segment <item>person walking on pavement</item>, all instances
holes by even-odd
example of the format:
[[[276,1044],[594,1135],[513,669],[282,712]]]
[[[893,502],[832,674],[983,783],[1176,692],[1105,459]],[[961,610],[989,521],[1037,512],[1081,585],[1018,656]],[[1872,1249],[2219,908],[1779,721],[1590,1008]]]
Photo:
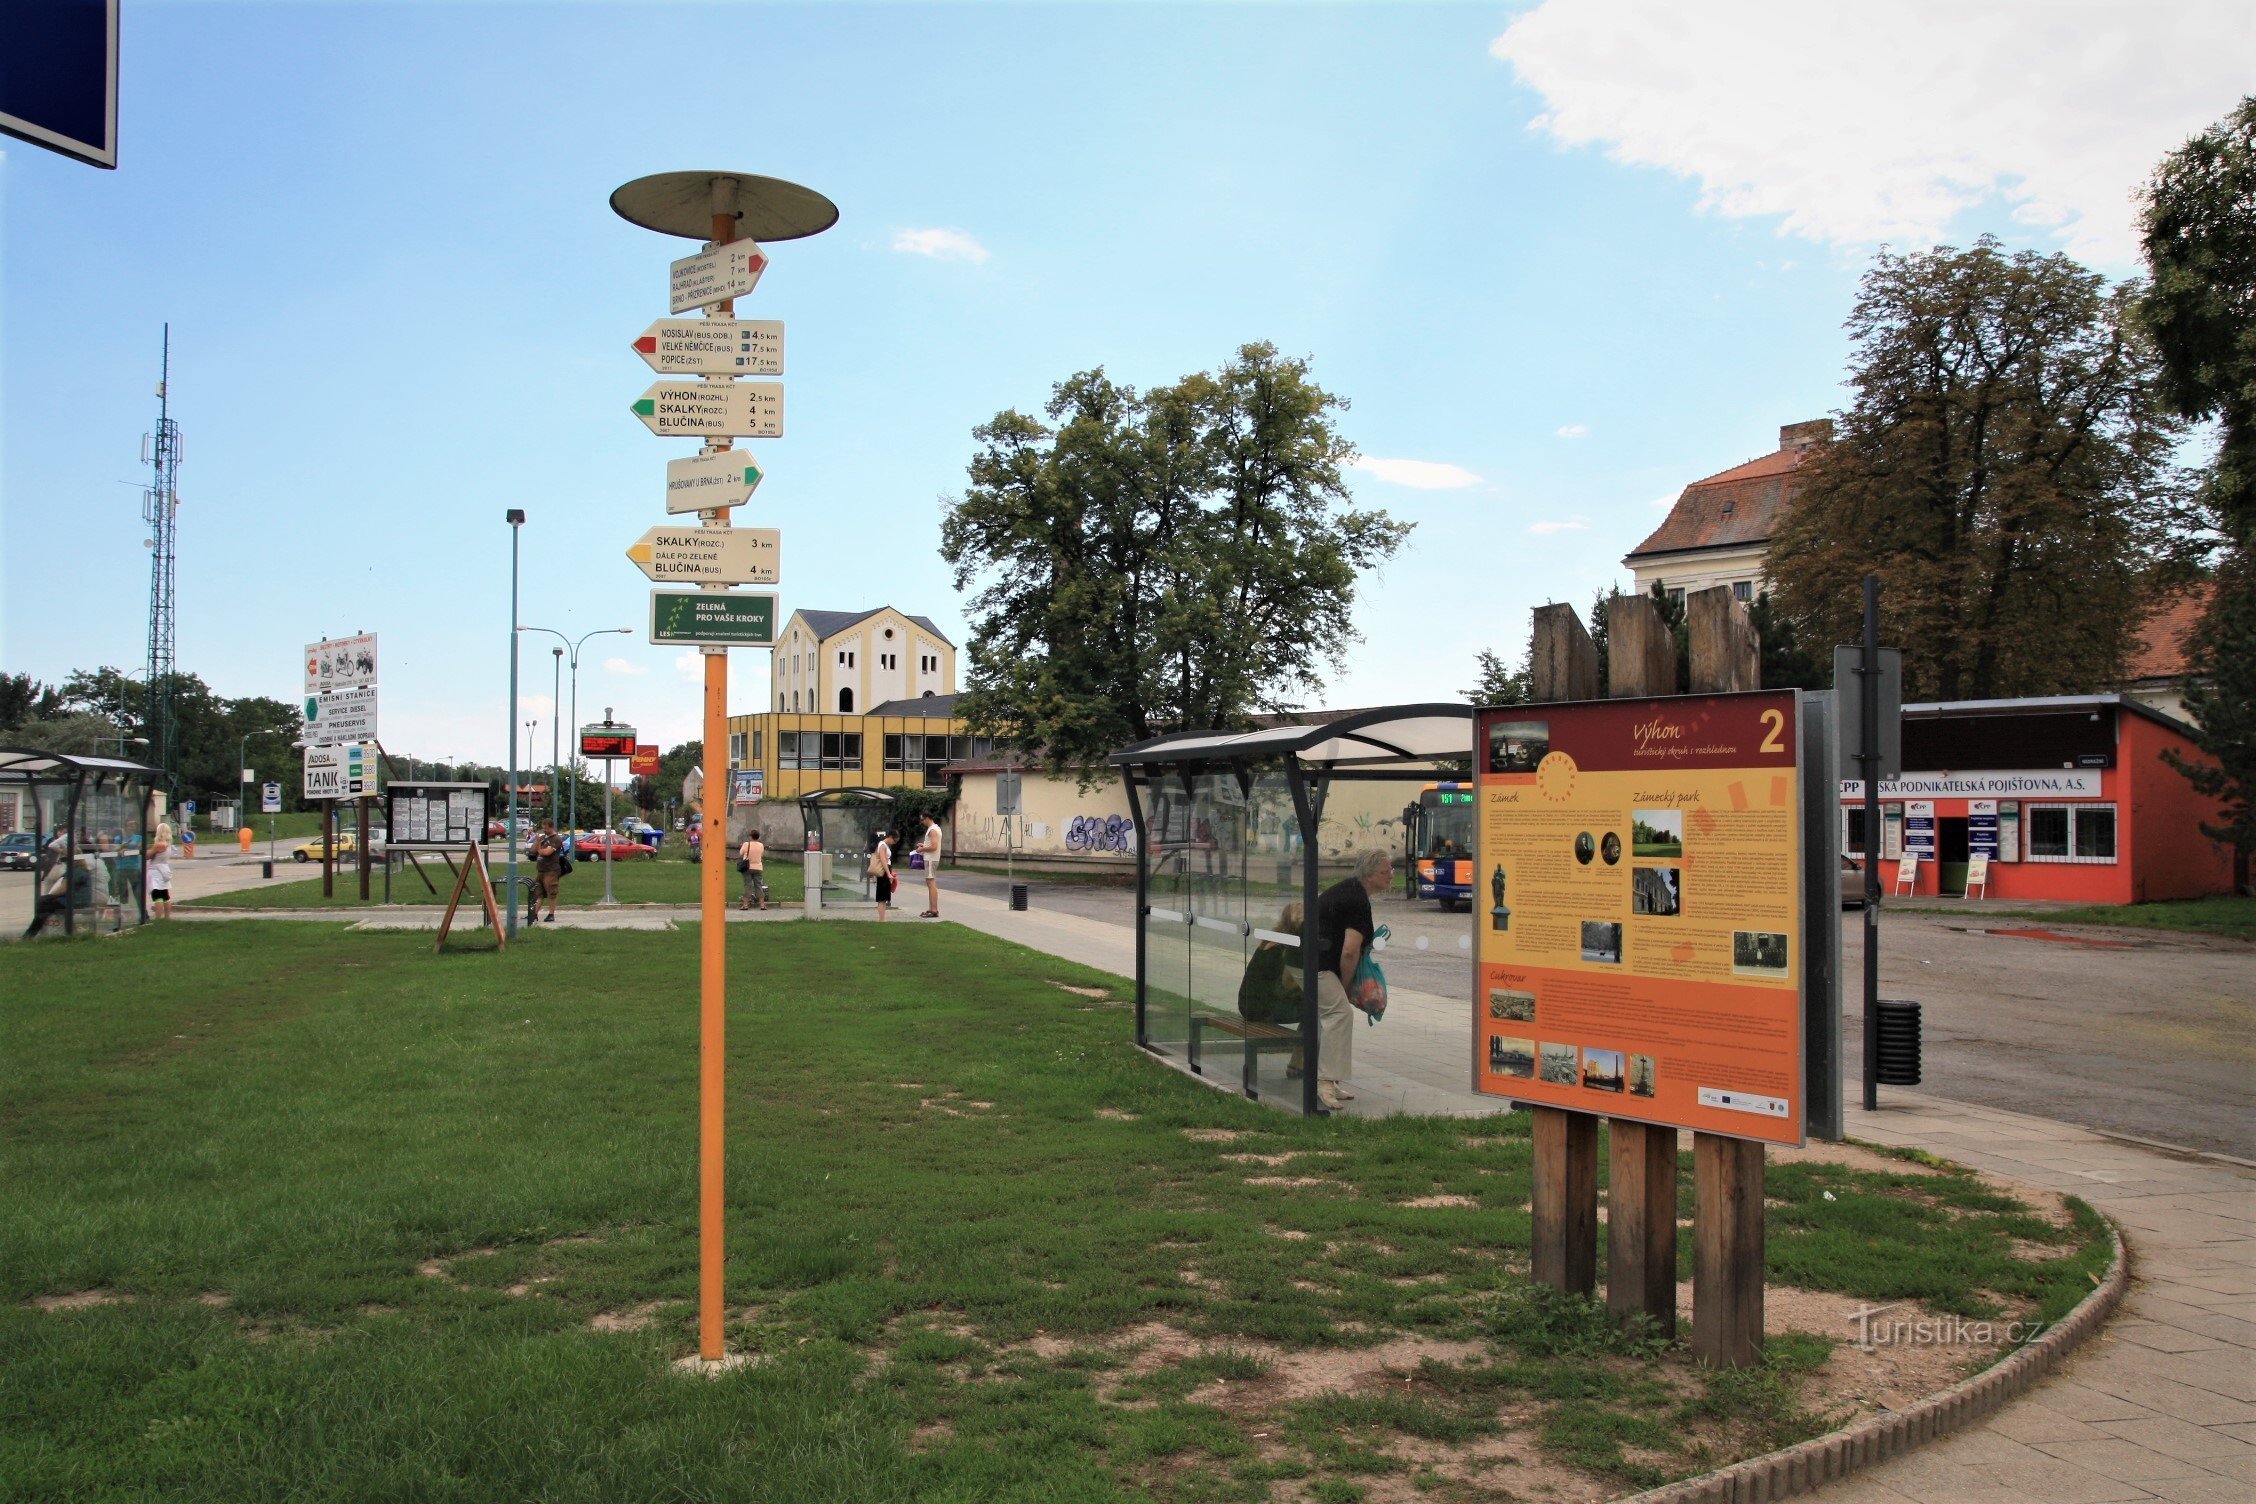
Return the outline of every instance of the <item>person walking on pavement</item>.
[[[887,920],[896,882],[892,861],[893,849],[885,831],[878,830],[867,858],[866,869],[876,903],[878,920],[882,922]]]
[[[543,820],[530,848],[535,865],[535,879],[528,923],[538,924],[541,899],[545,897],[548,905],[548,923],[555,924],[565,857],[564,843],[556,832],[553,819]]]
[[[759,830],[753,828],[741,844],[738,853],[738,869],[745,881],[739,907],[747,911],[756,907],[764,911],[768,906],[768,894],[764,878],[764,844]]]
[[[152,840],[145,875],[145,884],[152,918],[166,920],[171,919],[172,855],[171,827],[168,822],[159,822]]]
[[[936,919],[939,918],[937,873],[940,861],[942,834],[939,823],[933,815],[927,813],[921,816],[923,824],[916,851],[917,865],[921,868],[927,890],[927,909],[919,917]]]
[[[1385,848],[1367,848],[1357,854],[1353,874],[1326,891],[1319,900],[1318,1055],[1318,1101],[1333,1110],[1356,1095],[1341,1084],[1352,1076],[1353,1022],[1356,1010],[1350,999],[1352,978],[1377,929],[1370,898],[1388,887],[1395,873],[1392,857]]]

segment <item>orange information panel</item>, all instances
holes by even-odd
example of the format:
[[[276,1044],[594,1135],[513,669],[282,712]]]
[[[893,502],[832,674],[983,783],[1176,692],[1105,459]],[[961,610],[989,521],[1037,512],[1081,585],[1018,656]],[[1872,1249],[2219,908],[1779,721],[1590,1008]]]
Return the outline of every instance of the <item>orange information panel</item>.
[[[1473,909],[1477,920],[1474,1089],[1520,1101],[1782,1144],[1803,1142],[1802,903],[1796,691],[1540,704],[1479,711],[1475,755],[1478,819]]]

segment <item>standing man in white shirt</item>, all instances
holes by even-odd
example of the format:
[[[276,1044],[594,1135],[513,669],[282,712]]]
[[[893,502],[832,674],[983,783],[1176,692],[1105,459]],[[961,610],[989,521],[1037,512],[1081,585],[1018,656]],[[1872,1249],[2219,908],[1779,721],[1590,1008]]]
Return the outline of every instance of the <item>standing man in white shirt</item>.
[[[942,845],[941,829],[935,817],[928,813],[922,816],[923,826],[917,847],[928,895],[928,907],[920,917],[939,918],[937,873]]]

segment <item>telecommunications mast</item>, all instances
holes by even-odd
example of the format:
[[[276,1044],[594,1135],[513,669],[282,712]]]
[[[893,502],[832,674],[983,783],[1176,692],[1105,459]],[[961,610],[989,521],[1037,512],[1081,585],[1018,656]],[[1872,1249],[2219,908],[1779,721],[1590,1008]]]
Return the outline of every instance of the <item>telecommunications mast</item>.
[[[149,742],[145,756],[150,764],[164,771],[166,788],[177,797],[178,768],[175,663],[175,590],[177,471],[181,456],[181,433],[169,416],[169,324],[165,324],[160,380],[156,388],[160,411],[155,432],[144,436],[142,458],[152,469],[152,486],[144,492],[143,517],[149,526],[152,555],[145,695],[144,730]]]

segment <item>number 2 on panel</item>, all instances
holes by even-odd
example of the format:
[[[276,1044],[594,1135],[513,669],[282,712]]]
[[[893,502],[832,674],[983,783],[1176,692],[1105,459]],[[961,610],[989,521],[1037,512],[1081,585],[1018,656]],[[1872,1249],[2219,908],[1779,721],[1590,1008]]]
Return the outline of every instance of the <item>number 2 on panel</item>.
[[[1758,750],[1766,753],[1781,752],[1785,750],[1782,739],[1784,718],[1782,710],[1774,708],[1761,711],[1759,719],[1770,729]]]

